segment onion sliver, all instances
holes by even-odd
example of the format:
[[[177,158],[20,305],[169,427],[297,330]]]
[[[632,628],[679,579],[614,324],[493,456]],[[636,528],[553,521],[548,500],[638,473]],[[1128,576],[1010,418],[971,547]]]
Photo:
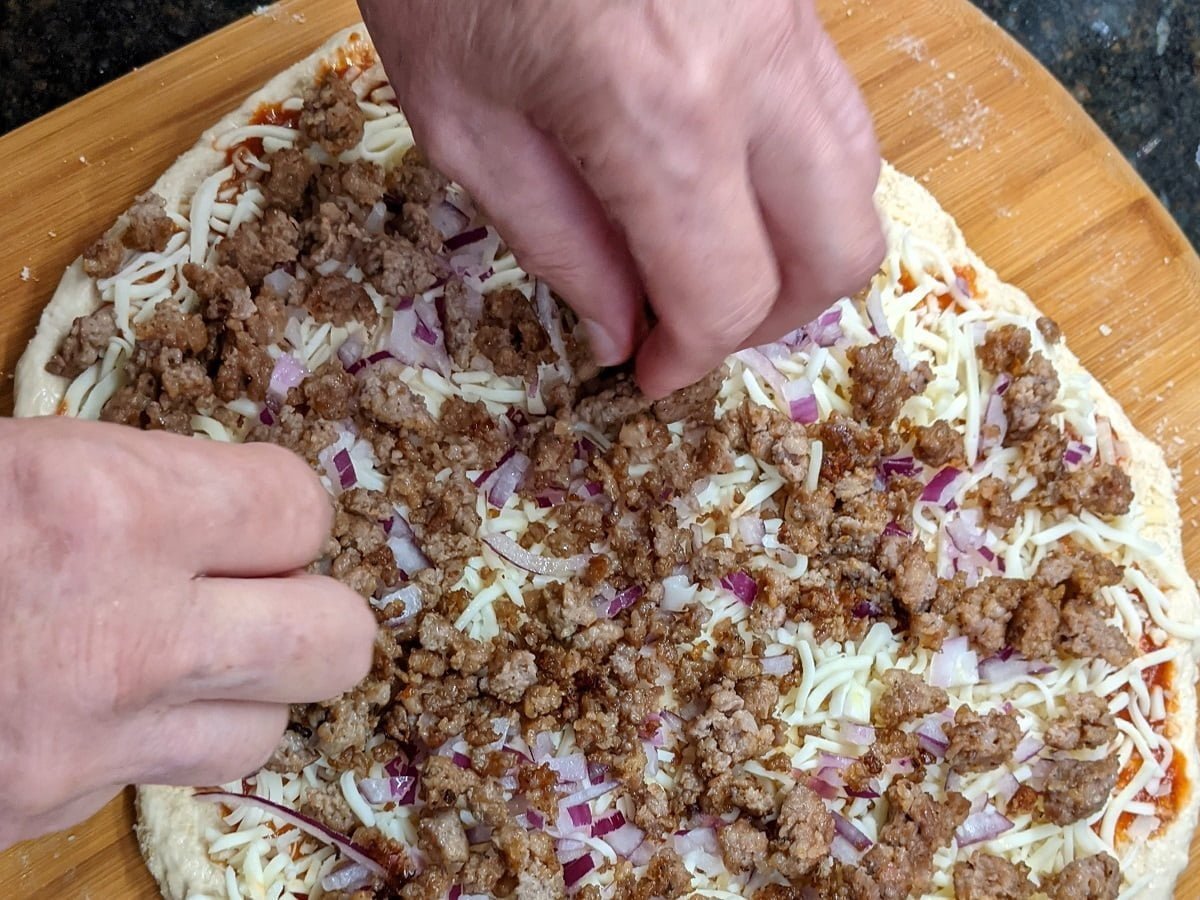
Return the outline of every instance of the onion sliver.
[[[581,554],[567,559],[539,556],[524,549],[515,541],[500,532],[483,536],[483,541],[496,553],[514,565],[531,573],[559,578],[569,578],[578,573],[586,563],[587,556]]]
[[[992,840],[1012,828],[1014,823],[991,806],[987,806],[982,810],[969,816],[958,829],[956,833],[956,839],[959,846],[966,846],[985,841]]]
[[[261,797],[225,791],[197,791],[193,796],[197,799],[225,804],[233,808],[248,806],[260,808],[272,816],[327,844],[334,846],[348,859],[363,866],[373,874],[382,877],[386,876],[386,872],[382,866],[368,855],[364,849],[349,838],[294,810]]]

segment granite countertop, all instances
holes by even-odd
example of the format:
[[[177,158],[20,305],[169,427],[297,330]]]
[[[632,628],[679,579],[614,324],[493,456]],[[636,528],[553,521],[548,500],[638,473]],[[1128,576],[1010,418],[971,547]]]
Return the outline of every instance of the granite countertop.
[[[972,0],[1044,63],[1070,90],[1141,173],[1196,246],[1200,246],[1200,5],[1194,0]],[[252,11],[260,0],[109,0],[101,17],[94,6],[74,0],[0,0],[0,133],[6,132],[96,87]]]

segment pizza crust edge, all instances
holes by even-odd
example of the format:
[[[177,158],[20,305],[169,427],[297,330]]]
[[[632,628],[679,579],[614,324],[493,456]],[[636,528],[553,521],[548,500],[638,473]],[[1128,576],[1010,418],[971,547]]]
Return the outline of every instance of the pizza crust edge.
[[[1052,348],[1052,362],[1060,371],[1087,375],[1098,411],[1108,417],[1133,454],[1128,470],[1135,492],[1149,514],[1144,536],[1164,547],[1160,568],[1177,587],[1165,590],[1172,618],[1189,624],[1200,619],[1200,595],[1185,567],[1182,544],[1182,527],[1173,478],[1160,448],[1135,429],[1122,407],[1081,364],[1063,341]],[[210,892],[224,889],[220,868],[209,860],[202,841],[205,827],[216,823],[216,806],[191,799],[190,788],[138,786],[136,835],[147,865],[167,900],[184,900],[193,891]],[[1178,877],[1187,865],[1200,806],[1196,780],[1200,775],[1200,755],[1195,742],[1197,710],[1196,687],[1198,643],[1174,662],[1172,689],[1177,706],[1168,722],[1167,736],[1185,758],[1188,783],[1176,819],[1123,868],[1131,881],[1149,873],[1153,876],[1141,896],[1154,900],[1169,900]],[[985,304],[1027,317],[1031,323],[1043,314],[1024,292],[1005,282],[968,247],[959,226],[925,187],[885,162],[875,198],[885,216],[914,230],[953,258],[973,265]],[[15,417],[55,415],[70,380],[47,373],[44,368],[77,317],[94,311],[101,303],[92,280],[83,273],[81,256],[67,268],[59,285],[43,312],[36,333],[15,368]],[[171,206],[191,197],[200,182],[224,163],[224,154],[212,148],[213,137],[248,121],[258,107],[297,94],[319,68],[355,35],[366,37],[362,24],[342,30],[305,58],[278,75],[202,135],[195,146],[172,164],[151,188]]]

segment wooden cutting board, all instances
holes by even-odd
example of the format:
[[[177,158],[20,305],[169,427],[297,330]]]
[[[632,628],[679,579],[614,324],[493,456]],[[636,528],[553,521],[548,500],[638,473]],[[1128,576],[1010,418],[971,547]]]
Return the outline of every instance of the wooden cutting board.
[[[869,97],[886,157],[927,185],[962,225],[969,243],[1006,279],[1019,285],[1062,324],[1070,345],[1179,468],[1189,566],[1200,572],[1200,532],[1195,521],[1200,499],[1200,453],[1191,438],[1200,420],[1200,262],[1173,221],[1098,128],[1044,69],[964,0],[822,0],[825,20]],[[11,412],[11,373],[63,268],[216,119],[278,70],[312,50],[334,30],[357,19],[351,0],[288,0],[146,67],[0,140],[0,376],[0,413]],[[127,795],[115,800],[92,820],[66,833],[18,846],[0,856],[0,897],[51,900],[152,897],[155,887],[143,868],[131,833],[132,805]],[[1200,860],[1195,858],[1177,896],[1200,897]]]

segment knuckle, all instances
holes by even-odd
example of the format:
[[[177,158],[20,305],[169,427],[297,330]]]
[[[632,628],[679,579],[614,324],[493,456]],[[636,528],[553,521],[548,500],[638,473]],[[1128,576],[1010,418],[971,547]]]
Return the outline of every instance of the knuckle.
[[[761,286],[743,293],[737,298],[726,302],[677,326],[684,343],[711,351],[725,352],[734,348],[753,332],[767,315],[779,291],[779,283],[776,276],[765,280]]]
[[[878,270],[886,251],[886,242],[879,224],[876,220],[865,226],[858,238],[842,244],[830,256],[817,276],[817,288],[822,297],[830,300],[849,295],[863,287]]]
[[[313,557],[319,553],[332,527],[333,513],[331,498],[314,471],[303,459],[286,449],[275,445],[261,443],[246,446],[251,462],[247,475],[250,481],[272,485],[274,505],[289,512],[287,520],[294,531],[294,539],[298,551],[303,550]],[[256,498],[248,491],[244,498],[248,501]]]
[[[323,631],[322,647],[333,649],[331,655],[338,663],[329,670],[329,692],[331,696],[351,688],[368,674],[372,666],[377,629],[376,618],[361,596],[332,579],[321,578],[330,600],[328,608],[329,624]],[[302,658],[310,660],[315,648],[306,647]]]

